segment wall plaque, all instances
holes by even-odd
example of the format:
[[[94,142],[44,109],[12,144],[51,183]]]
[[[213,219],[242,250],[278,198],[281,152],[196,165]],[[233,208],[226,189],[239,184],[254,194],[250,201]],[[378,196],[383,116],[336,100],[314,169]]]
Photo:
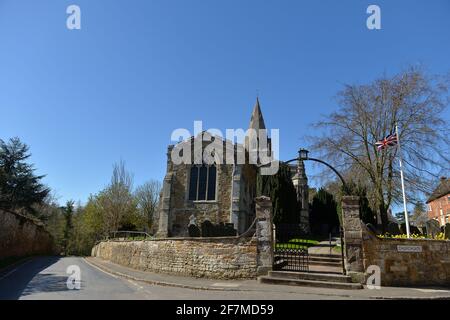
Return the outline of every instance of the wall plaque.
[[[400,252],[408,252],[417,253],[422,252],[422,246],[417,246],[401,245],[397,245],[397,251]]]

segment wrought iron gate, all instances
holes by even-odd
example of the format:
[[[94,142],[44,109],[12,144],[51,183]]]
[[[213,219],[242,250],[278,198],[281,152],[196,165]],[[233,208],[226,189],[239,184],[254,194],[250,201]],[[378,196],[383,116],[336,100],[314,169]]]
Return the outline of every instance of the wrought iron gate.
[[[281,224],[275,227],[275,238],[274,259],[273,270],[286,271],[309,272],[308,240],[305,240],[305,235],[299,225],[285,224]]]

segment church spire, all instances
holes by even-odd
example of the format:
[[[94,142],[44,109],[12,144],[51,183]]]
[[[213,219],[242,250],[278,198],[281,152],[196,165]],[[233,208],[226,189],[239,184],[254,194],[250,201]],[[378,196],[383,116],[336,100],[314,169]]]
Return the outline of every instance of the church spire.
[[[255,152],[251,155],[257,157],[258,164],[260,160],[259,155],[260,157],[259,151],[264,150],[267,154],[271,155],[271,139],[267,135],[267,131],[266,134],[265,141],[260,141],[261,136],[259,134],[264,133],[259,130],[267,130],[264,121],[259,102],[259,98],[257,97],[255,105],[253,109],[248,131],[245,140],[245,148],[250,152]]]
[[[253,129],[257,130],[262,129],[266,129],[263,117],[260,106],[259,99],[257,96],[256,103],[253,110],[249,127],[249,129]]]

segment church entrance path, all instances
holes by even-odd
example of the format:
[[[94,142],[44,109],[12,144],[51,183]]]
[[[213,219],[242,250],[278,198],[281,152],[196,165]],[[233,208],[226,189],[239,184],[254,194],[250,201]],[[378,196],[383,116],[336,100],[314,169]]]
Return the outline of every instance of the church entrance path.
[[[308,248],[309,264],[309,272],[329,273],[342,274],[343,272],[342,259],[340,243],[340,239],[334,237],[328,240],[320,241],[314,246]]]
[[[308,254],[312,254],[335,255],[340,256],[340,252],[335,250],[337,250],[338,249],[334,249],[338,244],[340,242],[338,238],[332,238],[330,243],[330,240],[319,241],[319,243],[313,246],[308,248]]]

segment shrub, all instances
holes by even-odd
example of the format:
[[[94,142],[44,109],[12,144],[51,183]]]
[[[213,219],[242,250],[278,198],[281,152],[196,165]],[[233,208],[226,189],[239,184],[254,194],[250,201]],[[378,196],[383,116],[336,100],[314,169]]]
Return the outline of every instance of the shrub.
[[[444,230],[445,236],[446,239],[450,239],[450,223],[447,223],[445,226],[445,232]]]
[[[446,239],[444,233],[439,233],[434,236],[434,237],[427,236],[420,234],[414,233],[409,237],[412,239],[423,239],[440,240],[444,240]],[[386,233],[382,235],[377,235],[377,237],[384,239],[408,239],[408,238],[406,234],[402,234],[394,235],[387,233]]]
[[[410,224],[410,234],[413,234],[422,235],[421,231],[415,226],[411,226]],[[407,224],[403,223],[400,225],[401,233],[405,234],[406,232],[406,225]]]
[[[394,222],[390,222],[388,225],[388,234],[394,235],[398,235],[402,233],[401,232],[398,224]]]

